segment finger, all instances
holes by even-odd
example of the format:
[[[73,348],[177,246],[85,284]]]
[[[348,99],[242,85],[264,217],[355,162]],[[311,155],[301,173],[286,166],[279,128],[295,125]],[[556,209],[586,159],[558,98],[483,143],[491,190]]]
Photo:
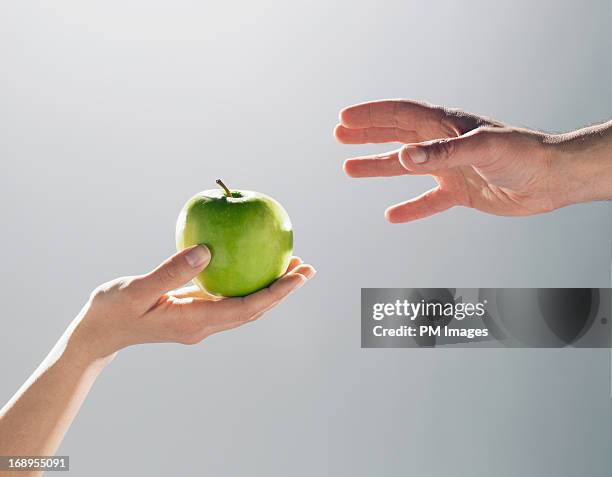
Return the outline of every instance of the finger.
[[[316,274],[316,270],[312,266],[308,265],[302,265],[295,268],[291,273],[299,274],[303,276],[308,280],[312,278]],[[280,300],[275,302],[271,303],[263,308],[258,309],[255,315],[248,317],[247,321],[253,321],[259,318],[264,315],[267,311],[275,306]]]
[[[423,139],[414,131],[408,131],[395,127],[374,127],[358,129],[351,129],[339,124],[336,127],[334,133],[336,138],[340,143],[349,144],[381,143],[394,142],[408,143],[411,142],[419,142]]]
[[[202,245],[196,245],[179,252],[165,261],[155,269],[149,273],[141,276],[135,279],[132,284],[133,288],[142,299],[147,299],[154,302],[162,295],[169,290],[175,289],[183,285],[188,282],[200,273],[208,264],[211,258],[210,252],[206,246]]]
[[[369,177],[386,177],[404,175],[411,173],[399,161],[399,151],[395,151],[384,154],[352,158],[345,161],[343,167],[345,173],[350,177],[356,178]]]
[[[316,274],[316,270],[310,265],[302,264],[294,269],[291,273],[299,274],[303,276],[308,280],[312,278]],[[255,315],[249,318],[249,321],[251,321],[262,316],[262,315],[279,302],[277,301],[264,308],[257,311]]]
[[[296,256],[295,256],[291,258],[291,259],[287,269],[285,273],[289,273],[292,270],[299,265],[303,263],[301,258]]]
[[[340,122],[342,126],[351,129],[360,129],[376,127],[383,128],[398,128],[408,131],[414,131],[428,139],[457,136],[484,124],[498,124],[486,118],[477,116],[466,112],[411,100],[382,100],[362,103],[345,108],[340,112]]]
[[[447,169],[454,167],[470,165],[481,166],[489,164],[495,159],[494,149],[499,150],[509,136],[502,133],[507,131],[503,129],[479,128],[456,138],[451,138],[429,141],[421,143],[405,145],[399,151],[399,162],[408,170],[415,173],[430,173]]]
[[[390,223],[401,223],[415,220],[423,218],[439,213],[457,205],[457,201],[452,193],[439,187],[436,187],[418,197],[390,207],[386,210],[385,215],[387,219]]]
[[[300,271],[296,270],[282,277],[268,287],[245,297],[241,297],[229,298],[215,303],[211,303],[210,311],[210,315],[215,322],[230,323],[237,321],[246,321],[251,317],[272,307],[281,301],[298,288],[305,284],[308,279],[313,276],[317,272],[309,265],[300,265]],[[308,272],[304,271],[309,268]]]
[[[308,279],[312,278],[316,273],[316,270],[311,265],[305,264],[300,264],[300,265],[294,268],[291,272],[292,273],[300,274],[304,276]]]

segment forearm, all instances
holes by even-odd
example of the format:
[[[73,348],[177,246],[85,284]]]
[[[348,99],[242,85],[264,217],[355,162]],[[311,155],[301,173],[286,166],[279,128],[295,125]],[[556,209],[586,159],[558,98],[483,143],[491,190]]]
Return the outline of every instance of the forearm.
[[[8,456],[12,455],[35,456],[53,455],[57,449],[95,380],[109,360],[93,360],[84,352],[86,348],[70,341],[70,330],[68,330],[37,369],[4,407],[0,412],[0,455]],[[36,471],[25,475],[40,475]]]
[[[558,207],[577,203],[612,199],[612,121],[603,124],[560,135],[551,136],[550,147],[551,154],[552,184],[553,193],[559,197]]]

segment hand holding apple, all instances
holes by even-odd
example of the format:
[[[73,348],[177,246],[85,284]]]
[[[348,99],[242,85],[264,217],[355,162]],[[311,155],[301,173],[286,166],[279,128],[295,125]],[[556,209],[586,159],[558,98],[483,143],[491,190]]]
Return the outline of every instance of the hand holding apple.
[[[148,274],[118,278],[97,288],[84,308],[66,332],[64,339],[68,352],[86,361],[97,360],[109,357],[122,348],[135,344],[155,342],[177,342],[187,344],[198,343],[211,334],[233,328],[254,320],[281,301],[315,274],[313,267],[305,264],[297,257],[292,258],[282,276],[266,289],[243,298],[212,299],[195,286],[180,288],[204,270],[210,262],[210,252],[205,246],[197,245],[188,248],[171,257]]]
[[[0,411],[0,454],[35,456],[54,454],[95,380],[117,351],[130,345],[157,342],[177,342],[187,344],[195,344],[212,334],[233,328],[257,319],[314,275],[314,269],[296,257],[292,259],[285,274],[268,288],[245,298],[234,298],[211,300],[194,286],[169,292],[189,281],[204,269],[210,260],[210,252],[205,246],[196,245],[178,253],[147,274],[116,279],[97,288],[85,306],[38,368]]]

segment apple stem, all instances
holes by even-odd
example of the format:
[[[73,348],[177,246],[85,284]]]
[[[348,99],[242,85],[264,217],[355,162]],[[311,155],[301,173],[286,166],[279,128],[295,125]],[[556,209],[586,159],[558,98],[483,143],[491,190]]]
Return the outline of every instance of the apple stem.
[[[221,179],[217,179],[216,182],[225,192],[227,197],[232,197],[231,191],[228,188],[223,182]]]

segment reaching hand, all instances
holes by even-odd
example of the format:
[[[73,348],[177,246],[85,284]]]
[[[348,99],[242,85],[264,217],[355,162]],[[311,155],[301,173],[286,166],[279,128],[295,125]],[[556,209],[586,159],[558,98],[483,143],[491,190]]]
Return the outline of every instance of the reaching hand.
[[[360,104],[346,108],[340,113],[340,124],[336,126],[335,136],[342,143],[353,144],[399,142],[406,144],[399,149],[385,154],[360,157],[347,160],[344,165],[345,173],[352,177],[369,177],[430,174],[439,185],[418,197],[390,207],[386,212],[387,219],[392,223],[412,221],[438,213],[457,205],[469,207],[493,214],[510,216],[529,215],[547,212],[568,204],[609,195],[609,185],[606,192],[600,191],[580,192],[576,190],[587,181],[596,182],[596,167],[578,172],[570,170],[573,162],[567,153],[572,148],[569,143],[582,140],[586,148],[592,147],[586,139],[592,131],[563,136],[556,136],[528,130],[509,127],[490,119],[459,111],[407,100],[386,100]],[[606,169],[609,178],[611,160],[608,149]]]
[[[120,278],[98,287],[75,322],[75,328],[69,339],[73,344],[87,349],[94,359],[111,355],[120,349],[133,344],[152,342],[177,342],[187,344],[196,344],[211,334],[233,328],[254,320],[281,301],[315,274],[314,268],[301,262],[296,256],[292,259],[285,275],[265,289],[246,297],[221,299],[207,295],[194,286],[171,291],[185,284],[202,271],[210,262],[210,253],[206,247],[198,245],[178,253],[146,275]]]

